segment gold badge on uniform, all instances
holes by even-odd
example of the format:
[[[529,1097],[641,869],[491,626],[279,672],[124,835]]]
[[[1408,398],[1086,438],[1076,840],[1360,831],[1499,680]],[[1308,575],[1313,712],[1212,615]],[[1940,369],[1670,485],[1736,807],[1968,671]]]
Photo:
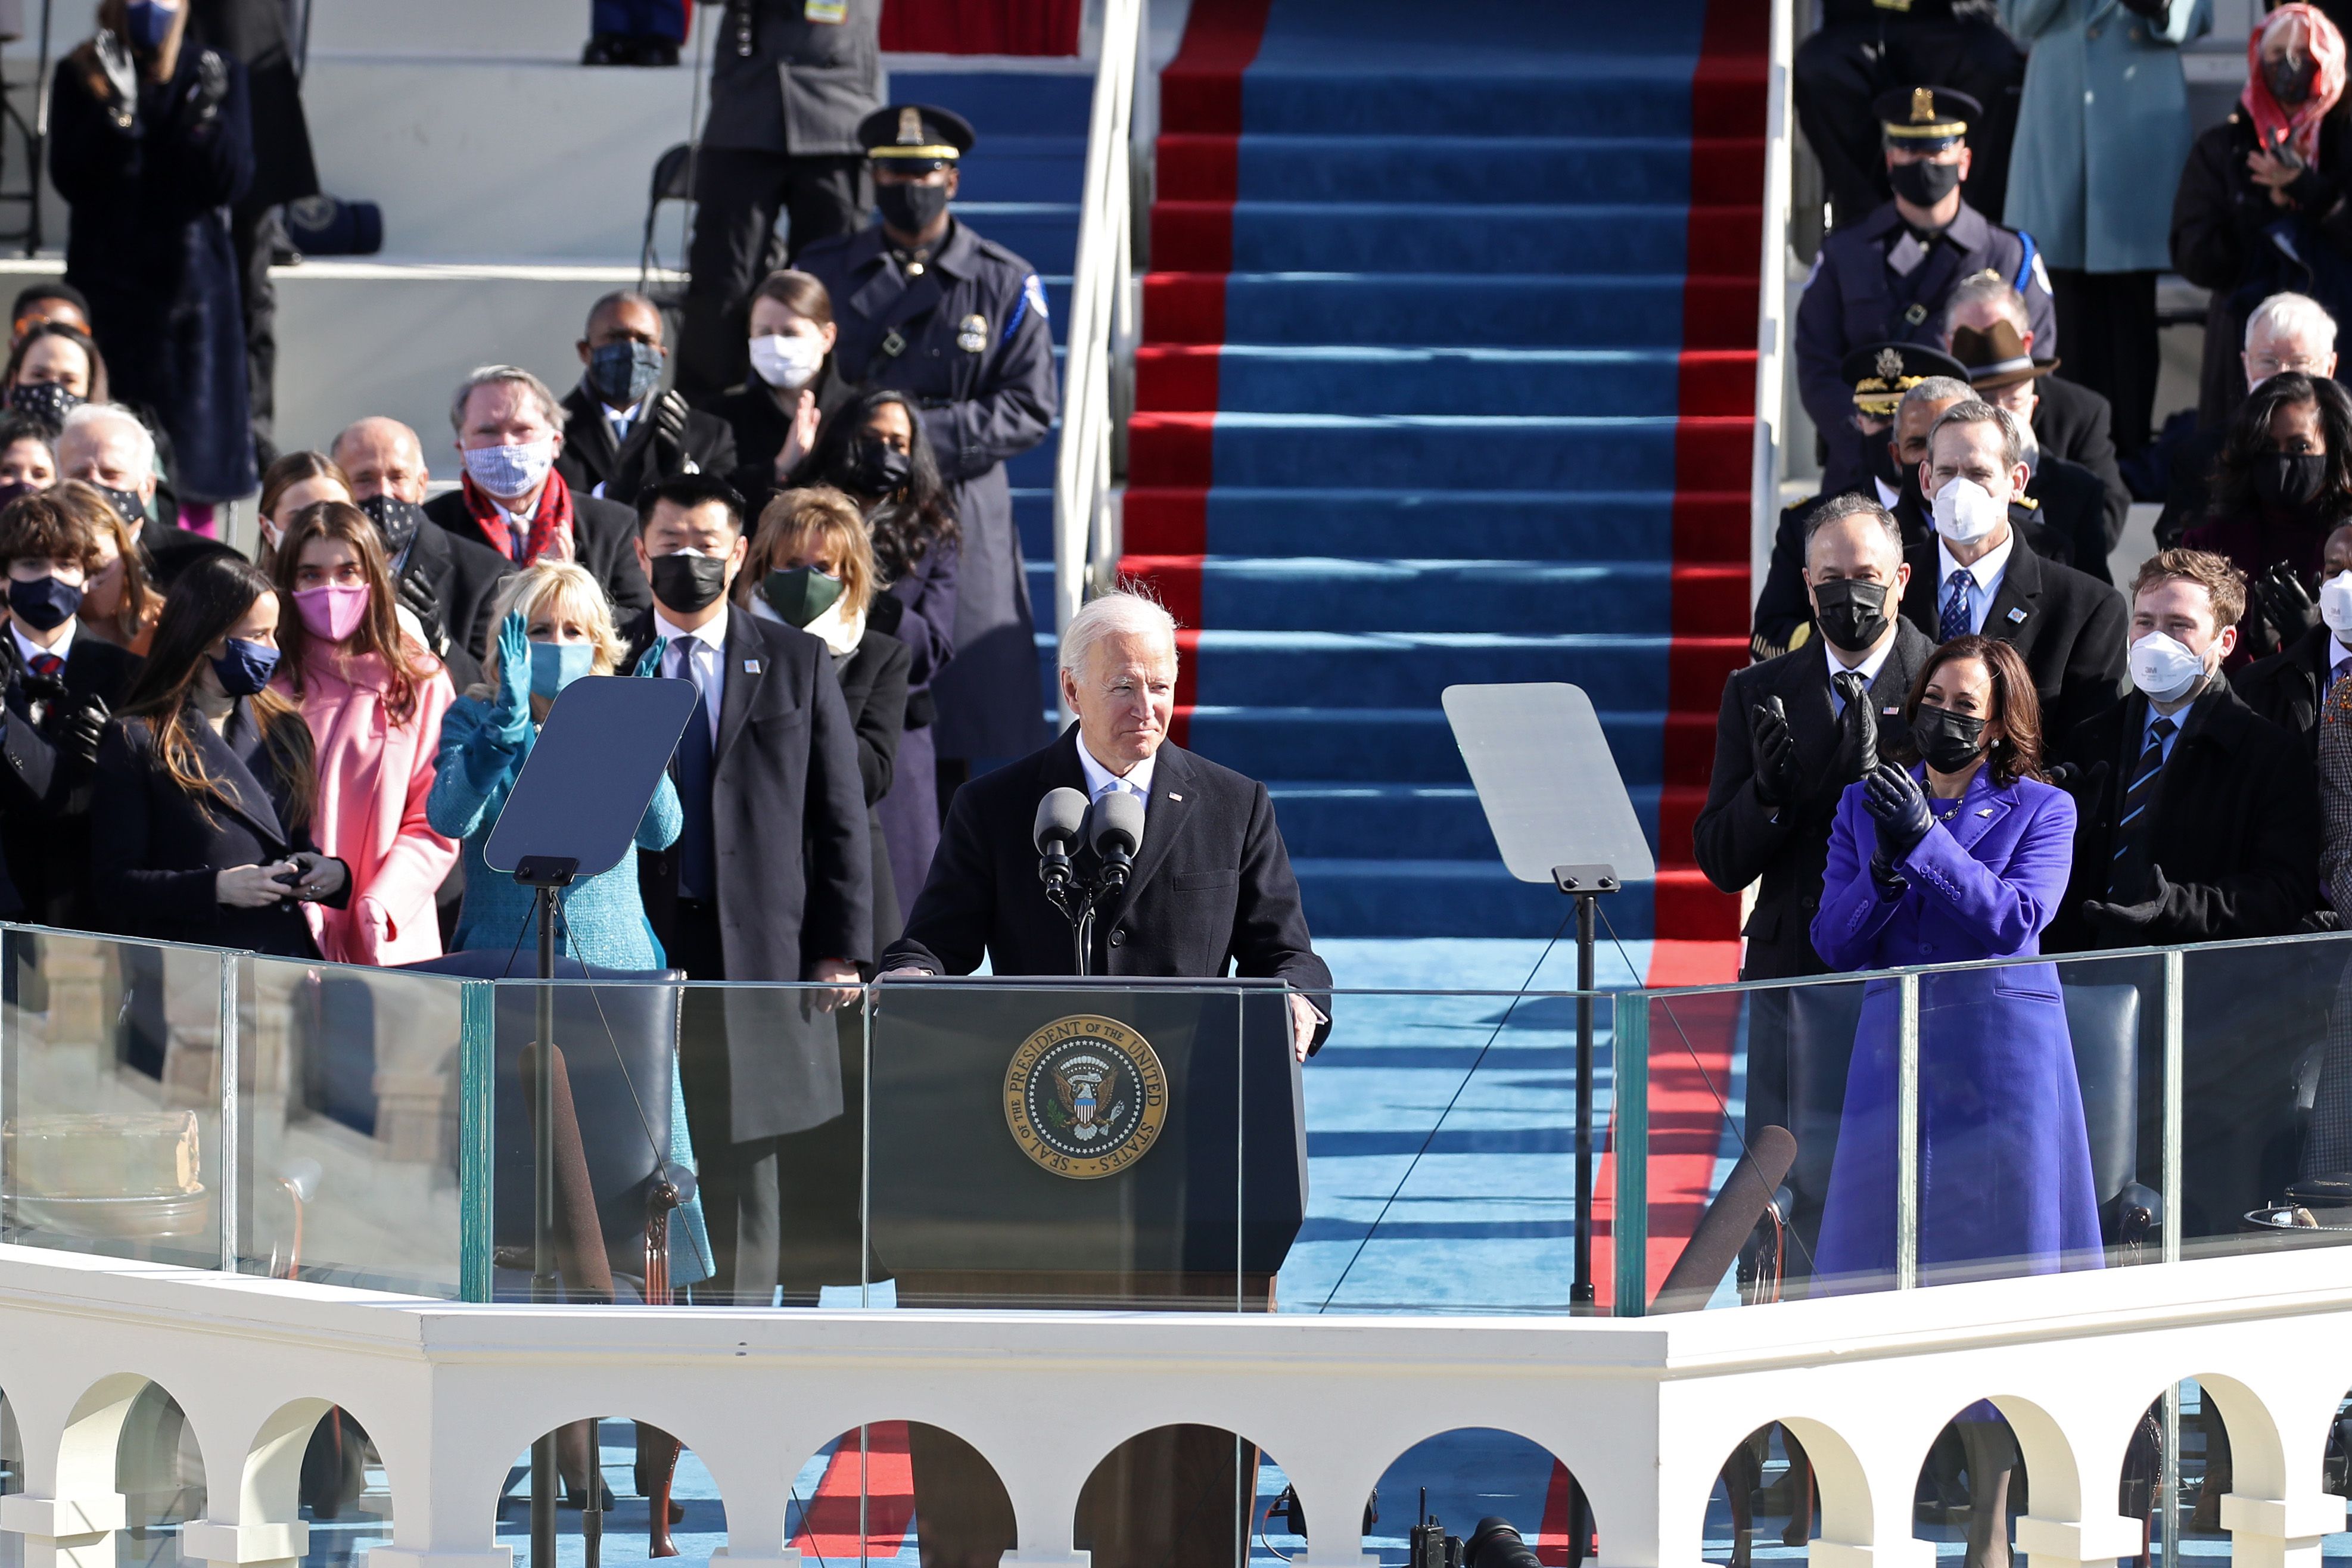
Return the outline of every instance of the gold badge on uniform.
[[[1168,1087],[1161,1063],[1147,1039],[1127,1025],[1096,1015],[1074,1015],[1055,1020],[1029,1036],[1010,1061],[1003,1086],[1005,1114],[1014,1142],[1032,1161],[1053,1173],[1076,1181],[1114,1174],[1140,1160],[1153,1144],[1167,1117]]]
[[[1889,346],[1879,350],[1874,362],[1874,368],[1878,378],[1891,383],[1903,375],[1905,367],[1904,356],[1898,348]]]
[[[958,348],[967,353],[978,353],[983,351],[987,343],[988,324],[985,317],[978,312],[967,316],[961,322],[956,341]]]

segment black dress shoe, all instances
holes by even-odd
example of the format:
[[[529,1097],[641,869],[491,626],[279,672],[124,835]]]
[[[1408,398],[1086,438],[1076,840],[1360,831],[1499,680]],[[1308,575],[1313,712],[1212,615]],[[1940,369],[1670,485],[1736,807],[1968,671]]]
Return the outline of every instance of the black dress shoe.
[[[635,64],[634,39],[626,35],[604,33],[593,34],[584,47],[581,63],[584,66],[605,66]]]
[[[645,67],[676,67],[679,62],[679,46],[676,41],[661,35],[642,35],[634,40],[637,47],[633,63]]]

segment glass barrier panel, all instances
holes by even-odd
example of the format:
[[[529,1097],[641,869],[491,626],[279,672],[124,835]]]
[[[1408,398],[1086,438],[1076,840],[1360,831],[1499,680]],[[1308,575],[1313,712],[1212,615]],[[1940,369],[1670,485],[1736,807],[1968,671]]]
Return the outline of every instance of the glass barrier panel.
[[[2352,1241],[2352,936],[2331,936],[2188,949],[2179,953],[2179,1222],[2181,1257]]]
[[[74,933],[8,926],[0,931],[0,1236],[11,1243],[205,1268],[219,1266],[223,1212],[221,1064],[236,1037],[223,1027],[224,973],[235,957],[215,950],[124,942]]]
[[[1266,1310],[1303,1218],[1306,1179],[1297,1062],[1290,1049],[1289,999],[1277,985],[1120,979],[1095,981],[896,981],[874,987],[866,1091],[867,1301],[882,1291],[898,1305],[1130,1310]]]
[[[241,962],[238,1266],[244,1272],[457,1299],[461,1294],[461,1163],[464,983],[442,975],[249,956]]]
[[[1330,1037],[1303,1073],[1309,1178],[1306,1223],[1283,1270],[1277,1297],[1282,1311],[1541,1313],[1571,1311],[1576,1280],[1578,996],[1566,993],[1357,992],[1335,994]],[[1613,1033],[1622,996],[1592,994],[1592,1238],[1588,1277],[1602,1311],[1614,1300],[1612,1209],[1616,1165],[1608,1136],[1615,1103]]]

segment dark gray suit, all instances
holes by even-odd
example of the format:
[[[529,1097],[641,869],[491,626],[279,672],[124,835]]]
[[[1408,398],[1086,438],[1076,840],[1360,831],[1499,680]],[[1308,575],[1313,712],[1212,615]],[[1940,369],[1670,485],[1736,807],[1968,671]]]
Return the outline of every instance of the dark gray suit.
[[[2129,611],[2116,588],[2042,556],[2021,541],[2013,547],[1981,626],[1982,634],[2011,644],[2023,658],[2036,688],[2046,749],[2074,727],[2114,704],[2122,690],[2126,668]],[[1939,605],[1944,593],[1937,539],[1933,537],[1906,552],[1912,579],[1903,603],[1903,615],[1932,639],[1938,639]]]

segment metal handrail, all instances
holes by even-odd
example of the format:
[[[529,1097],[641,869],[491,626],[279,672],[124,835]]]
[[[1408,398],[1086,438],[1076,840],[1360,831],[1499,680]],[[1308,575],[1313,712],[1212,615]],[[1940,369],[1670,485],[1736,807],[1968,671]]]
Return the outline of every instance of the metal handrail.
[[[1137,334],[1132,290],[1133,167],[1129,146],[1145,34],[1145,0],[1105,0],[1067,326],[1065,380],[1055,484],[1055,627],[1061,631],[1091,592],[1105,589],[1115,576],[1120,546],[1114,466],[1116,359],[1131,354]]]
[[[1778,522],[1780,484],[1786,470],[1786,384],[1789,340],[1787,279],[1792,192],[1792,104],[1790,80],[1794,46],[1791,0],[1772,0],[1769,27],[1763,205],[1761,231],[1751,504],[1750,587],[1751,604],[1766,581]]]

